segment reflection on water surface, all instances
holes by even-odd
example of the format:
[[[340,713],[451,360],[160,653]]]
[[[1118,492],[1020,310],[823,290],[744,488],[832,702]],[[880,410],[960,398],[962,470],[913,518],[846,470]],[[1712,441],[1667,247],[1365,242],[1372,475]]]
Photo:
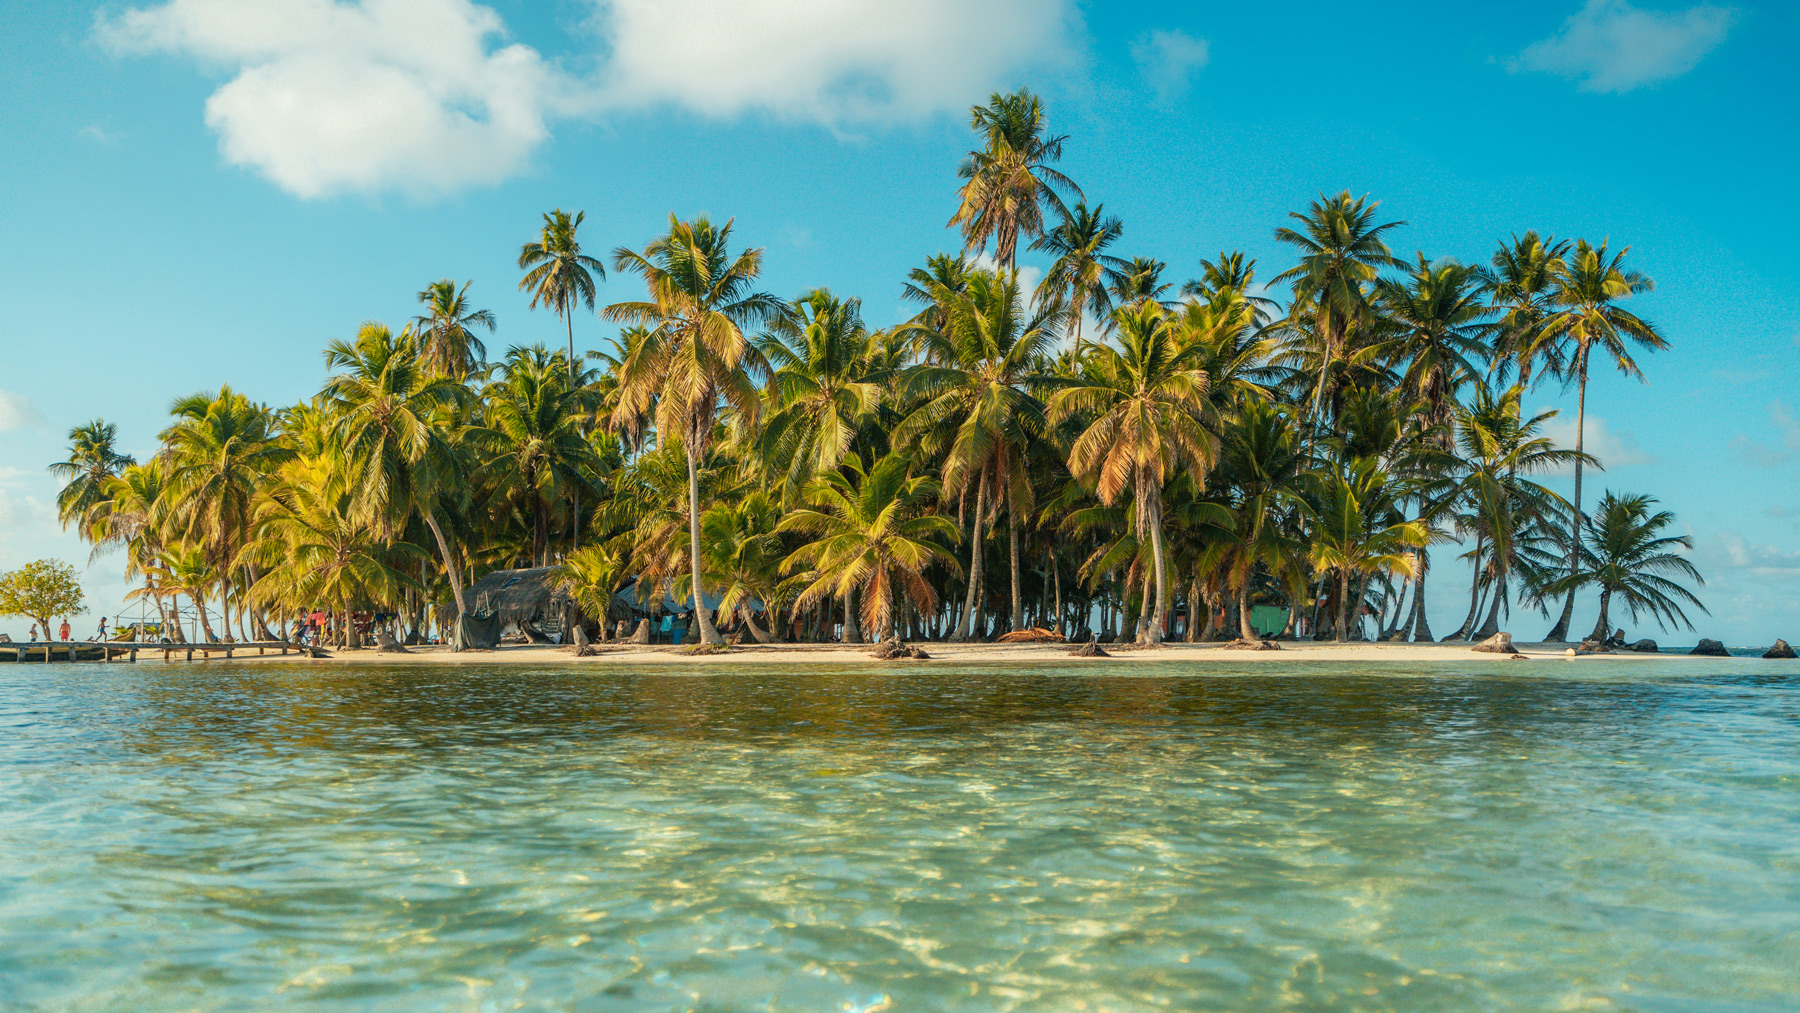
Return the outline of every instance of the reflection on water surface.
[[[293,667],[10,666],[0,679],[0,1008],[46,1008],[839,1009],[1499,1008],[1787,1009],[1800,1000],[1800,666],[1756,660],[1664,665],[1307,665],[1303,668],[1140,665],[996,673],[946,667],[617,673]]]

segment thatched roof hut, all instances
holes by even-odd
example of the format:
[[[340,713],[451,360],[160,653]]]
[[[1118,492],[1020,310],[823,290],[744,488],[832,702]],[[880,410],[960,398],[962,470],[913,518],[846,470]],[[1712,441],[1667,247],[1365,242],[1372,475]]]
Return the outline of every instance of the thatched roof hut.
[[[621,620],[632,621],[648,613],[623,596],[613,594],[607,616],[588,616],[574,604],[556,576],[554,566],[494,571],[467,588],[466,595],[472,617],[495,624],[495,637],[514,626],[532,642],[544,643],[576,622],[591,625],[604,621],[609,626]],[[445,614],[446,623],[455,621],[453,605]]]

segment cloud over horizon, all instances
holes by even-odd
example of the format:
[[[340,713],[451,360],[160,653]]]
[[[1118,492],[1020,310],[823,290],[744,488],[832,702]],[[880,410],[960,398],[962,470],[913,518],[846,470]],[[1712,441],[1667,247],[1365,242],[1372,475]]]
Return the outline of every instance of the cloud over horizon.
[[[506,24],[492,8],[467,0],[264,0],[250,7],[234,0],[171,0],[96,19],[95,38],[117,55],[157,53],[187,56],[230,76],[206,101],[205,118],[227,163],[249,168],[302,199],[394,189],[425,197],[501,181],[523,172],[556,120],[674,107],[716,118],[758,113],[833,127],[909,122],[967,108],[1026,68],[1068,67],[1078,59],[1079,14],[1071,0],[996,0],[970,8],[949,0],[893,5],[881,0],[594,0],[593,39],[603,48],[595,75],[581,79],[566,73],[530,46],[507,42]]]
[[[1668,12],[1639,9],[1626,0],[1587,0],[1583,8],[1568,19],[1557,33],[1525,48],[1508,64],[1509,70],[1542,72],[1576,80],[1581,91],[1620,93],[1685,74],[1722,42],[1738,17],[1735,9],[1706,5]]]

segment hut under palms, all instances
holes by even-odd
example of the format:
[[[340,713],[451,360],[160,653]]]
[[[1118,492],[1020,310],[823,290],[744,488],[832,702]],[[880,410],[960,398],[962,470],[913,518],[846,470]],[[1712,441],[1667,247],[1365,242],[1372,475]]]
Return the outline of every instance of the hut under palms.
[[[613,593],[606,616],[588,616],[572,599],[553,566],[492,571],[465,590],[470,609],[469,623],[463,624],[464,648],[490,648],[496,646],[502,638],[517,633],[533,644],[567,642],[574,626],[579,623],[591,637],[598,640],[603,622],[608,629],[621,620],[634,623],[650,613],[625,596]],[[441,627],[451,629],[458,625],[454,603],[446,608]]]

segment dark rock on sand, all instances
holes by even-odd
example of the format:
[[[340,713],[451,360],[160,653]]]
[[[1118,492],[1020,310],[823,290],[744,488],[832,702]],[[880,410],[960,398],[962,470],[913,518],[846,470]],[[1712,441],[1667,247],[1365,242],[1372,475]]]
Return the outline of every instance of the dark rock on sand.
[[[1516,654],[1510,633],[1505,632],[1499,632],[1471,648],[1474,652],[1505,654]]]
[[[1659,653],[1659,648],[1657,642],[1646,637],[1629,645],[1628,649],[1634,652],[1641,653]]]
[[[1795,651],[1785,640],[1777,639],[1769,651],[1761,655],[1765,659],[1795,659],[1797,656]]]
[[[1719,640],[1703,637],[1689,654],[1699,656],[1730,657],[1729,653]]]
[[[1576,649],[1577,655],[1602,654],[1614,653],[1607,642],[1588,638],[1580,642]]]
[[[899,640],[889,640],[879,643],[870,656],[878,660],[929,660],[930,655],[921,649]]]
[[[1223,649],[1232,650],[1249,650],[1256,651],[1279,650],[1280,646],[1276,641],[1263,639],[1254,640],[1236,639],[1225,644]]]
[[[1076,649],[1068,652],[1070,657],[1097,658],[1112,657],[1109,653],[1100,647],[1097,638]]]

